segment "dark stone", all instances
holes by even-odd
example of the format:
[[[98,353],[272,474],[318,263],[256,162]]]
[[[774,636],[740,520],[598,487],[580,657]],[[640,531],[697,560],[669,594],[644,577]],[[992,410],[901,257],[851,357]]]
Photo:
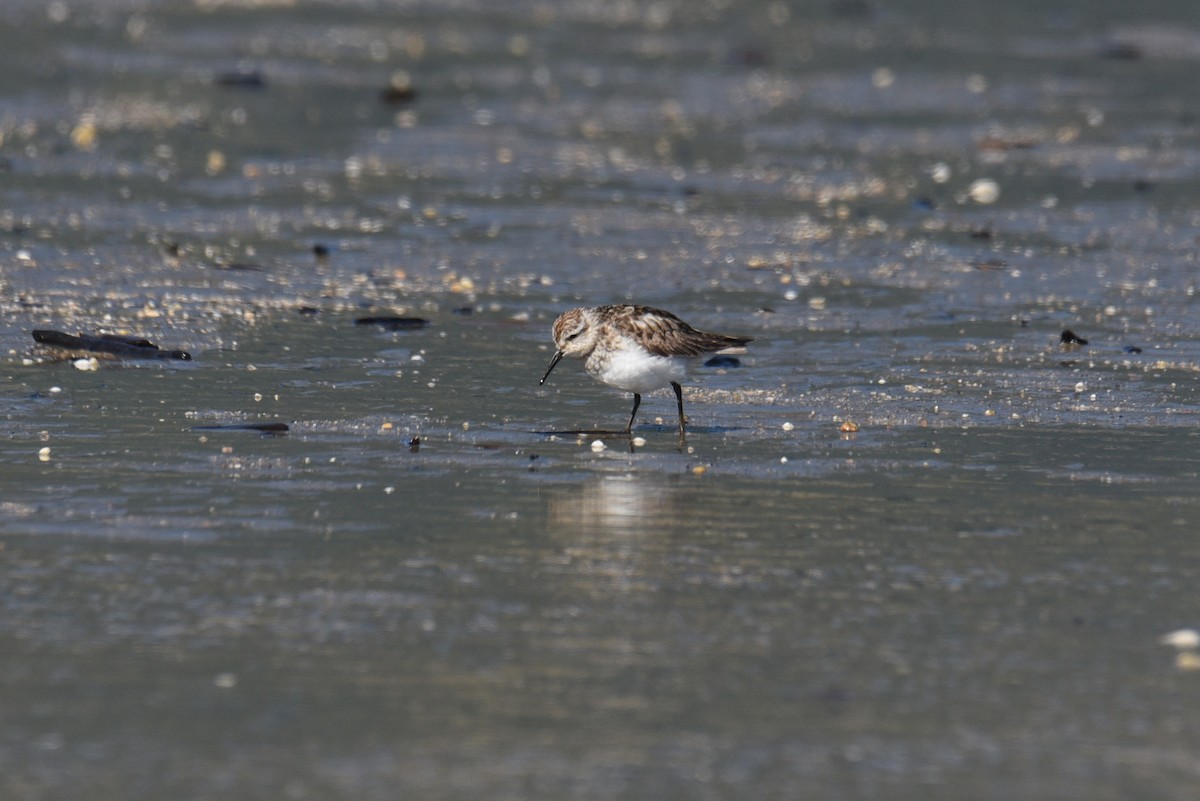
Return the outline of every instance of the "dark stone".
[[[754,69],[762,69],[771,66],[772,59],[768,51],[754,44],[746,44],[735,49],[731,57],[732,62],[743,67]]]
[[[870,16],[873,10],[871,3],[866,0],[833,0],[829,5],[829,12],[833,17],[846,19],[855,18],[861,18]]]
[[[1101,47],[1099,55],[1103,58],[1121,60],[1140,60],[1143,56],[1143,52],[1137,45],[1126,42],[1110,42]]]
[[[289,426],[284,423],[243,423],[239,424],[194,425],[191,430],[230,431],[254,431],[265,434],[281,434],[290,431]]]
[[[266,81],[262,73],[256,70],[238,70],[219,73],[214,80],[215,85],[226,88],[247,89],[260,89],[265,87]]]
[[[1088,344],[1088,340],[1081,338],[1072,331],[1068,329],[1063,331],[1060,338],[1061,343],[1066,346],[1084,346]]]
[[[373,316],[357,318],[354,323],[359,326],[374,325],[389,330],[413,330],[426,327],[430,324],[428,320],[421,318],[417,318],[390,316]]]
[[[737,357],[721,354],[713,356],[704,363],[704,367],[723,368],[736,368],[741,367],[741,361]]]
[[[392,85],[385,88],[379,97],[382,103],[394,105],[405,105],[413,102],[418,98],[418,93],[416,89],[408,85],[396,86]]]

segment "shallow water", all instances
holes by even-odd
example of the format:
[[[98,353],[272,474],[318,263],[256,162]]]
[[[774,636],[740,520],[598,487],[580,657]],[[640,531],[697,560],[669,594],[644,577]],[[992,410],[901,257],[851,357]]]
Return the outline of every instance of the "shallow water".
[[[1194,312],[1200,128],[1190,107],[1200,34],[1190,3],[1012,4],[982,12],[959,4],[487,3],[6,3],[0,23],[0,336],[4,340],[0,496],[0,796],[7,798],[744,798],[1191,798],[1200,774],[1195,659],[1158,643],[1163,633],[1196,625],[1199,328]],[[631,402],[564,362],[541,388],[553,317],[570,305],[628,301],[664,306],[702,328],[756,337],[738,368],[697,368],[684,390],[692,434],[681,453],[669,391],[644,398],[634,453],[620,437],[544,433],[620,428]],[[130,333],[194,354],[190,362],[51,362],[28,336],[33,328]],[[428,319],[428,327],[390,333],[355,319],[395,314]],[[413,103],[382,103],[380,93],[401,69],[419,93]],[[285,422],[286,434],[204,427]],[[1089,341],[1067,350],[1064,328]]]

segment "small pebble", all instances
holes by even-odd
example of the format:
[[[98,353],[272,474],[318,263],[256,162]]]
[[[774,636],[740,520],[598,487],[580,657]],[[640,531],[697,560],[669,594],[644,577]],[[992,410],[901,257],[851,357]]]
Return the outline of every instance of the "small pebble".
[[[839,430],[844,433],[855,433],[859,431],[859,425],[851,421],[844,421],[839,428]]]
[[[38,452],[38,457],[40,461],[49,461],[51,452],[51,448],[47,446],[41,448]]]
[[[592,451],[598,453],[606,450],[606,446],[604,442],[600,440],[595,440],[591,443],[590,447]]]
[[[646,441],[645,438],[639,436],[632,439],[632,444],[636,447],[642,447],[646,445]]]
[[[73,361],[73,366],[77,369],[83,371],[94,371],[98,370],[99,364],[98,360],[94,358],[80,358]]]
[[[1192,650],[1200,648],[1200,632],[1195,629],[1180,629],[1162,636],[1159,641],[1161,644],[1173,647],[1182,650]]]
[[[707,467],[704,465],[696,465],[691,468],[691,472],[695,475],[704,475],[707,471]]]
[[[795,427],[793,423],[789,422],[786,422],[781,425],[783,431],[792,431]]]
[[[1190,671],[1200,670],[1200,655],[1193,651],[1182,651],[1176,655],[1176,666],[1179,670]]]
[[[993,203],[998,199],[1000,192],[999,186],[994,180],[988,179],[977,179],[968,187],[968,197],[975,202],[986,205]]]
[[[75,146],[81,150],[92,150],[96,147],[97,131],[95,120],[86,118],[73,128],[70,134],[71,141]]]

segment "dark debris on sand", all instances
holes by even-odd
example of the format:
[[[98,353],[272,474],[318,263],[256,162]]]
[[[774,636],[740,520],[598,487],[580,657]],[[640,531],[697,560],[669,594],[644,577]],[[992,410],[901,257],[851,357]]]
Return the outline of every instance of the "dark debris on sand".
[[[38,344],[62,351],[68,356],[73,353],[88,353],[120,358],[174,360],[190,361],[193,357],[185,350],[165,350],[145,338],[108,334],[84,334],[72,335],[49,329],[32,330],[32,337]]]

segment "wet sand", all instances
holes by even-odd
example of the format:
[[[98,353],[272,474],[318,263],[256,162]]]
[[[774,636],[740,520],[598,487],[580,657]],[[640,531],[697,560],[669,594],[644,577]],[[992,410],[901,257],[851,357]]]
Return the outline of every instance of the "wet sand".
[[[5,436],[0,442],[0,675],[7,697],[0,738],[2,798],[745,798],[1191,798],[1198,778],[1200,658],[1159,638],[1200,624],[1195,601],[1200,330],[1194,310],[1200,128],[1190,107],[1200,36],[1190,4],[1009,5],[982,12],[952,4],[615,3],[415,4],[202,2],[6,4],[0,19],[0,318]],[[633,454],[622,437],[543,433],[620,429],[631,402],[565,361],[542,388],[553,317],[571,305],[652,303],[704,328],[755,337],[738,367],[697,368],[684,386],[691,434],[680,452],[670,390],[644,397]],[[191,361],[56,358],[30,336],[37,329],[144,338]]]

